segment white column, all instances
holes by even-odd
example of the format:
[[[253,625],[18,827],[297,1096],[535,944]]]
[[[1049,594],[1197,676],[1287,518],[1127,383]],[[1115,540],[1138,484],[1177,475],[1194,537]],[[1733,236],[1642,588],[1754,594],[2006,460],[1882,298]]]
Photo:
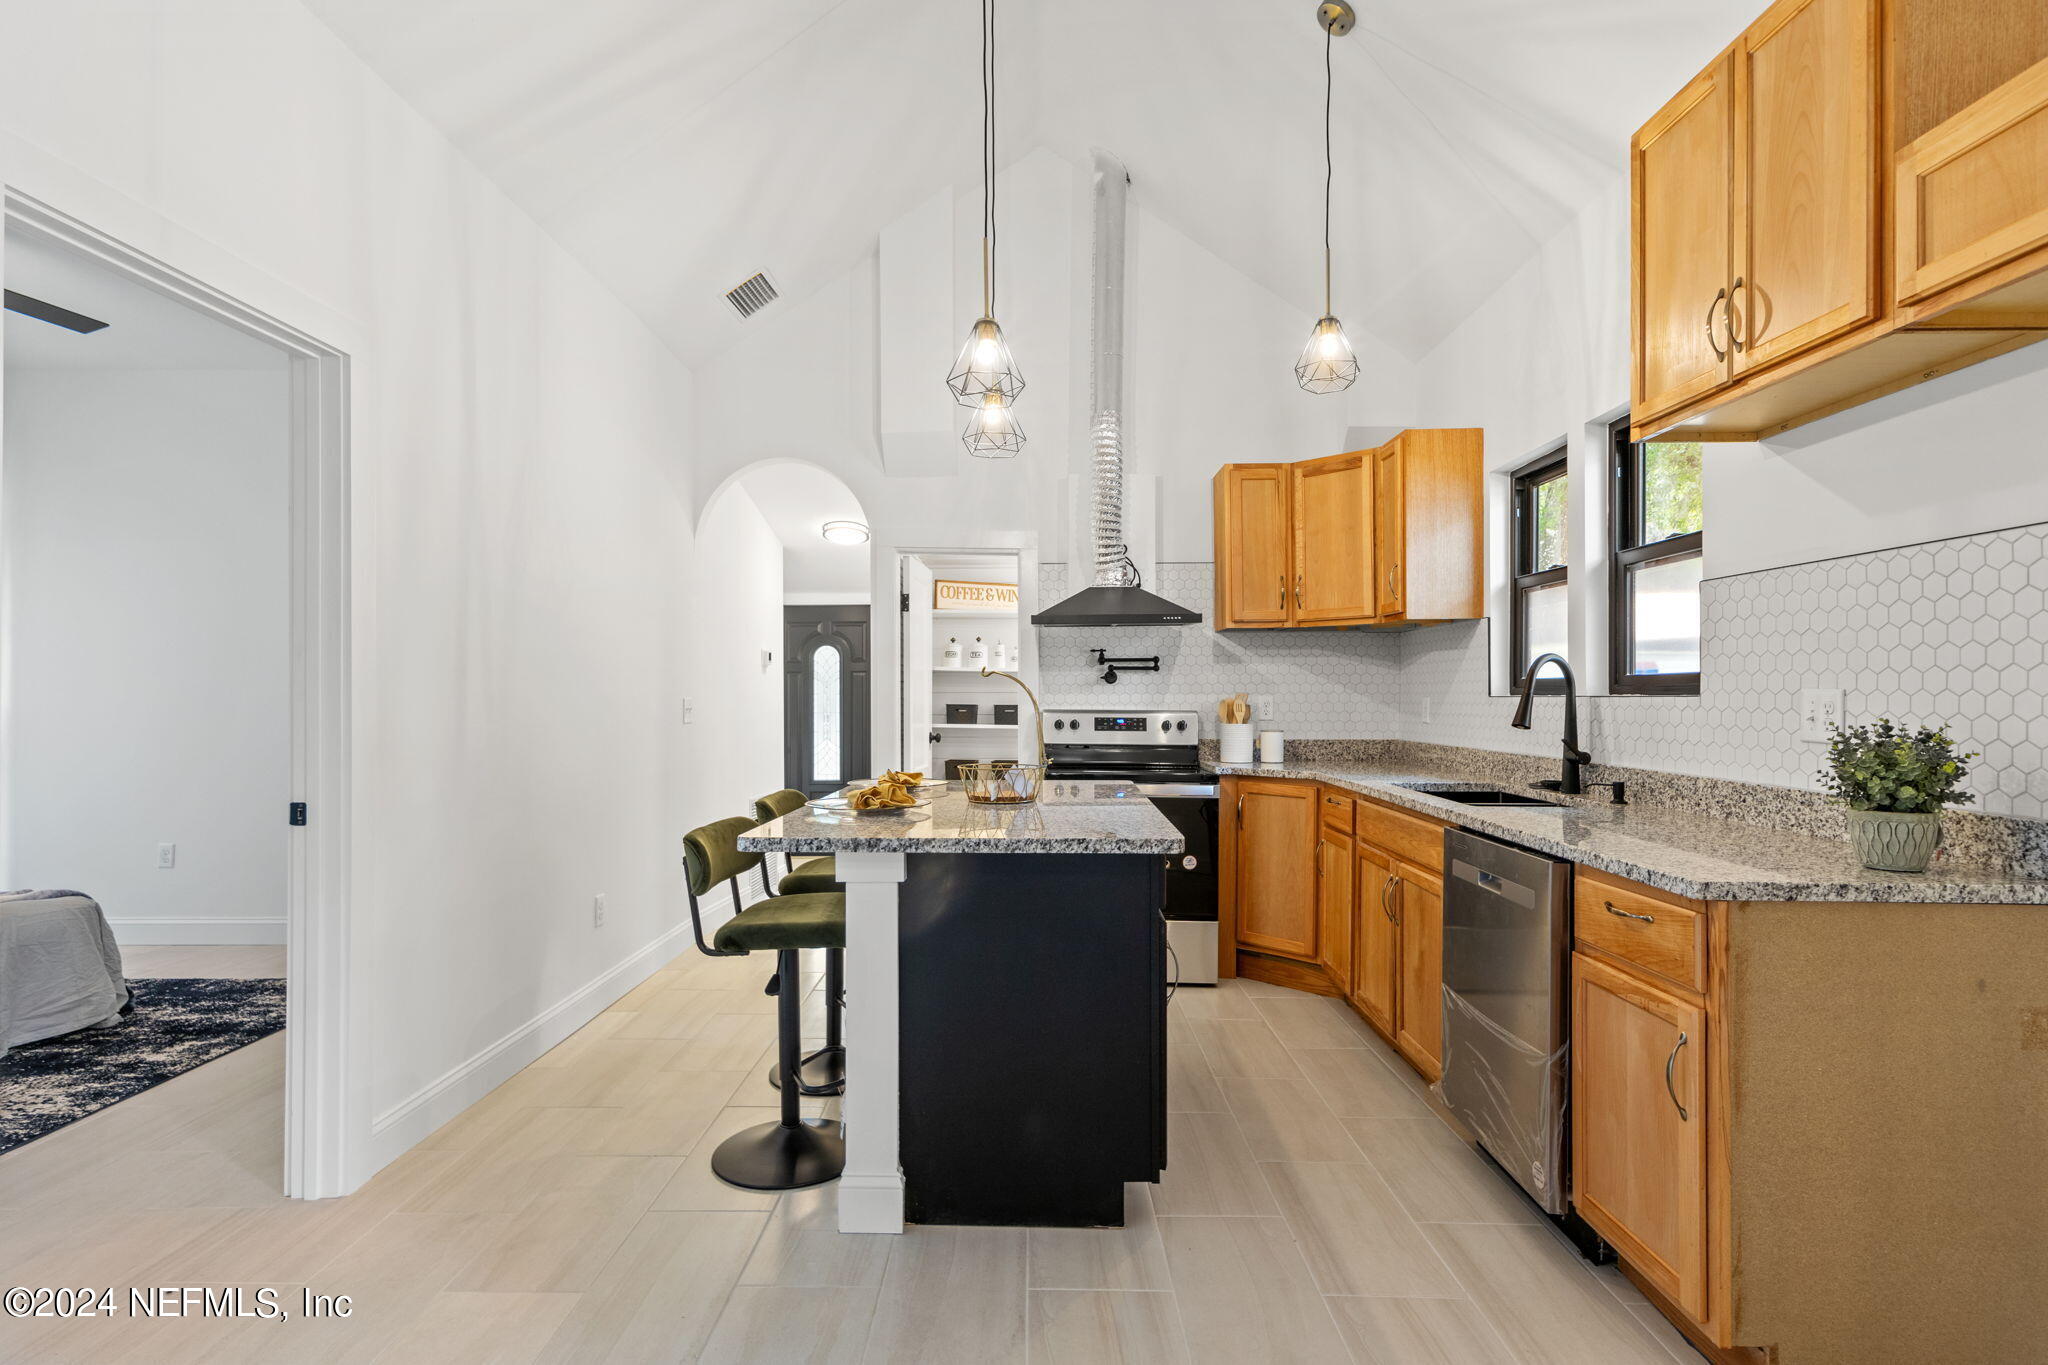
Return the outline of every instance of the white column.
[[[906,875],[906,855],[899,853],[836,853],[837,878],[847,889],[844,1032],[846,1047],[846,1086],[842,1107],[846,1139],[846,1163],[838,1185],[838,1230],[848,1233],[901,1233],[904,1228],[904,1183],[899,1160],[899,1088],[900,1082],[898,888]]]

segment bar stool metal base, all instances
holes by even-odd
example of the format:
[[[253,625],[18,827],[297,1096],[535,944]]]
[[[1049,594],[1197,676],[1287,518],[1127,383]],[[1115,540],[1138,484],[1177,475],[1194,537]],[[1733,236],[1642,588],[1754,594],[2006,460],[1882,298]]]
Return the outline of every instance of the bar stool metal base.
[[[843,1172],[845,1153],[842,1124],[835,1120],[806,1119],[790,1127],[776,1120],[751,1127],[729,1137],[713,1152],[710,1165],[715,1175],[728,1184],[747,1189],[773,1191],[801,1189],[833,1181]]]
[[[805,1096],[838,1096],[845,1092],[845,1050],[843,1046],[829,1044],[816,1050],[804,1058],[798,1068],[798,1093]],[[779,1061],[771,1064],[767,1074],[768,1083],[779,1090],[781,1086],[781,1066]]]

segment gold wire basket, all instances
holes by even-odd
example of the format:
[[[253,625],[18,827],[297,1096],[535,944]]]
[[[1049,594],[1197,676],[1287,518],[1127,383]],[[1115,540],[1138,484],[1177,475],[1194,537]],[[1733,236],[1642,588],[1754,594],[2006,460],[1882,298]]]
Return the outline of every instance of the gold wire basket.
[[[967,801],[979,805],[1020,805],[1036,802],[1047,769],[1045,764],[1027,764],[1004,760],[988,762],[965,763],[960,766],[959,776]]]

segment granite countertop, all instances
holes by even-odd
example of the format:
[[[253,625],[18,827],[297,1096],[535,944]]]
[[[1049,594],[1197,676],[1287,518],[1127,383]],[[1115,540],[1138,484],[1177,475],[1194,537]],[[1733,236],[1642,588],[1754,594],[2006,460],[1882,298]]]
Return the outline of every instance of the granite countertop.
[[[1477,788],[1504,785],[1368,765],[1302,762],[1277,765],[1217,765],[1218,773],[1309,780],[1343,788],[1470,830],[1689,897],[1727,901],[1904,902],[2048,905],[2048,879],[2022,879],[2006,869],[1936,861],[1925,874],[1883,872],[1863,868],[1847,842],[1706,815],[1674,806],[1608,804],[1601,793],[1585,804],[1523,807],[1472,807],[1437,798],[1416,786]]]
[[[1047,781],[1034,804],[1003,806],[969,804],[957,782],[923,788],[919,794],[933,797],[930,806],[876,815],[830,812],[812,805],[756,828],[739,839],[739,847],[746,851],[812,853],[974,853],[1173,854],[1184,850],[1184,841],[1177,828],[1128,782]]]

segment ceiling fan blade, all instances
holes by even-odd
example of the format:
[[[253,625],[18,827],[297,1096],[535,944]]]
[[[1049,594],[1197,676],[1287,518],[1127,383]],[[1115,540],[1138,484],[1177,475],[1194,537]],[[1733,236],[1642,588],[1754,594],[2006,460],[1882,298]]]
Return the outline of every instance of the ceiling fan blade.
[[[4,291],[4,308],[10,311],[83,334],[91,333],[108,327],[107,323],[9,289]]]

